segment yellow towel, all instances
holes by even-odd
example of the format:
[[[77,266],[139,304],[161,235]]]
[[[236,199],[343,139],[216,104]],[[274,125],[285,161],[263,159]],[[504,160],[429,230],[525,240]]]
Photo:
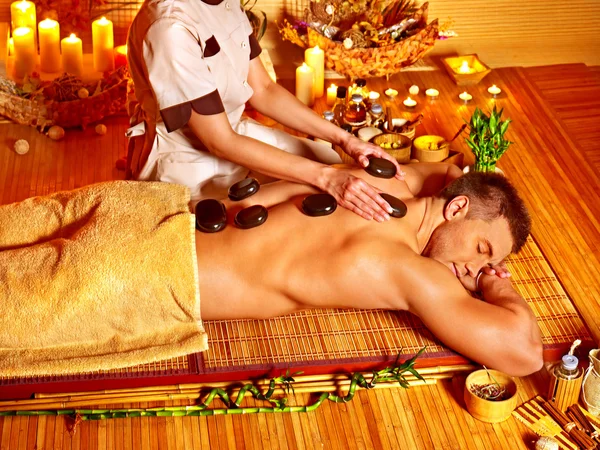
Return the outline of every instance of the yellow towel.
[[[207,338],[200,316],[200,302],[194,234],[194,217],[188,210],[189,191],[185,187],[164,183],[114,181],[43,197],[31,198],[19,203],[0,206],[0,376],[19,376],[76,373],[130,366],[206,350]]]

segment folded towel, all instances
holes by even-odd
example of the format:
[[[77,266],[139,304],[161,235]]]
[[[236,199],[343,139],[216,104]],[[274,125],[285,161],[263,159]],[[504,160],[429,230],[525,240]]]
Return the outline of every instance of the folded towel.
[[[21,376],[77,373],[136,365],[206,350],[207,338],[201,319],[195,241],[194,217],[188,210],[189,193],[186,187],[165,183],[115,181],[88,186],[77,190],[28,199],[19,203],[0,206],[0,376]]]

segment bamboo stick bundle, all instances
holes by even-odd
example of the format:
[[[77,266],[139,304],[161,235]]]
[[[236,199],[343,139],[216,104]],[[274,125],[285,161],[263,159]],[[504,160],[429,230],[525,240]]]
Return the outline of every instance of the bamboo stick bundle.
[[[597,444],[600,444],[600,431],[595,428],[590,421],[584,412],[585,412],[578,404],[574,404],[568,408],[568,412],[572,414],[581,425],[583,429],[589,436],[591,438],[596,441]]]
[[[551,401],[547,402],[541,399],[542,406],[563,429],[563,430],[567,431],[574,441],[581,447],[586,450],[591,450],[596,448],[596,443],[583,432],[577,428],[576,423],[572,421]]]
[[[190,389],[202,389],[219,387],[226,388],[238,385],[253,384],[259,387],[269,385],[270,380],[266,379],[259,380],[244,380],[231,382],[231,381],[208,383],[193,383],[170,385],[120,389],[110,389],[94,391],[87,391],[64,393],[38,393],[34,394],[34,399],[85,396],[108,394],[125,394],[131,392],[137,393],[159,391],[163,392]],[[453,375],[457,373],[471,371],[477,368],[473,365],[465,364],[464,365],[446,366],[439,366],[419,369],[419,374],[426,378],[439,374]],[[345,380],[351,379],[347,374],[322,374],[320,375],[295,376],[295,383],[311,382],[316,381]],[[363,376],[370,374],[363,372]],[[444,379],[450,376],[437,378]],[[406,375],[408,379],[412,375]]]

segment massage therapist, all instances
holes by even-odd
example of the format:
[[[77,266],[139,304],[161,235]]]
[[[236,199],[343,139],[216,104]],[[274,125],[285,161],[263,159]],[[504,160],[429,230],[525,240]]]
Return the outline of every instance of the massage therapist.
[[[133,127],[127,131],[130,138],[128,157],[133,177],[143,180],[158,180],[186,185],[191,189],[193,199],[222,195],[230,185],[246,177],[250,171],[274,178],[309,184],[334,196],[340,205],[367,219],[386,220],[391,209],[372,186],[345,170],[334,169],[326,165],[340,162],[339,156],[329,147],[264,126],[242,116],[247,101],[259,112],[293,129],[337,144],[362,166],[366,166],[370,155],[381,157],[397,163],[377,146],[363,142],[352,135],[321,118],[286,90],[272,81],[258,57],[261,51],[250,24],[238,0],[146,0],[131,25],[128,40],[128,61],[138,103],[131,113]]]

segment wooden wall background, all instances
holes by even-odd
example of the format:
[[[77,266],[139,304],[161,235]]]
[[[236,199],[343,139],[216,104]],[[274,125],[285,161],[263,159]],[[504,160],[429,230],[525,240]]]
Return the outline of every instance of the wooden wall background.
[[[478,53],[481,59],[491,67],[528,66],[574,63],[584,63],[588,65],[600,65],[600,0],[430,0],[430,18],[439,18],[440,22],[454,21],[452,28],[459,36],[446,41],[439,41],[431,54],[436,55]],[[281,21],[284,16],[301,17],[310,0],[257,0],[256,8],[266,12],[269,20],[268,31],[262,42],[263,47],[268,48],[278,73],[284,65],[292,66],[302,61],[302,50],[288,43],[281,43],[274,20]],[[107,14],[115,23],[115,45],[123,44],[125,40],[127,26],[136,12],[135,0],[109,0],[105,5],[96,9],[108,9],[128,3],[123,10]],[[0,21],[10,21],[10,0],[0,0]],[[91,33],[82,33],[86,52],[91,50]],[[80,4],[84,7],[91,0],[82,0]],[[58,3],[72,0],[53,0]],[[280,76],[285,76],[288,68]]]

